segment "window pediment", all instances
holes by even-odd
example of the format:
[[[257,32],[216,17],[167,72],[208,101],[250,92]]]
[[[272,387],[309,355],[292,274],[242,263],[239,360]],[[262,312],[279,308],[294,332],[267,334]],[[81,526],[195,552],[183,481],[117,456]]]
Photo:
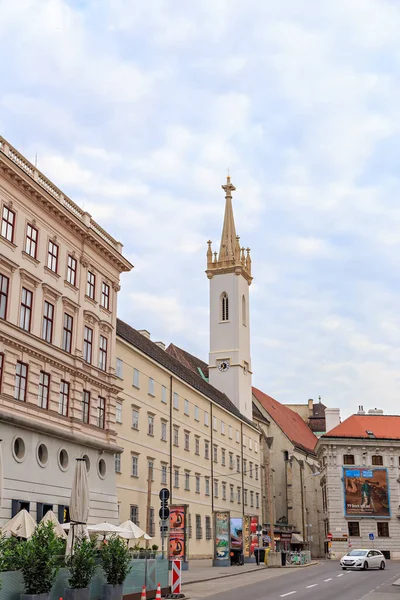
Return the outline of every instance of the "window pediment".
[[[18,264],[13,262],[4,255],[0,253],[0,266],[3,270],[8,271],[9,274],[12,274],[17,268],[18,270]]]
[[[94,313],[93,312],[88,310],[84,310],[83,312],[84,316],[84,320],[91,325],[93,325],[99,322],[100,320],[98,316]]]
[[[26,282],[35,288],[37,288],[40,283],[41,283],[41,279],[32,274],[28,271],[25,269],[21,268],[19,269],[21,280],[25,282]]]
[[[45,283],[42,283],[42,287],[44,296],[52,299],[56,301],[61,297],[61,293],[51,286]]]

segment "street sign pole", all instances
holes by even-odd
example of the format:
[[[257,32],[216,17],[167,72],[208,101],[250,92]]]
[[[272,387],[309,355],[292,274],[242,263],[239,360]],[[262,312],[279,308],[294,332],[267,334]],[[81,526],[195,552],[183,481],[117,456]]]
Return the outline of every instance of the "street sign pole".
[[[166,488],[162,488],[159,493],[159,497],[161,501],[161,506],[159,512],[162,543],[162,557],[164,560],[165,552],[165,541],[166,533],[168,530],[168,521],[170,510],[169,512],[168,502],[170,495],[170,491]]]

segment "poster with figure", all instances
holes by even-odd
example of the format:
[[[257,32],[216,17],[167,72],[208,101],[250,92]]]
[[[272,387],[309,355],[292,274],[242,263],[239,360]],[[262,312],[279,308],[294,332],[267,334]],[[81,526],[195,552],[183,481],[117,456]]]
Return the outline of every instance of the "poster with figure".
[[[367,468],[357,467],[349,468],[343,467],[343,477],[345,512],[345,516],[369,517],[378,518],[390,517],[390,499],[387,468]]]
[[[169,556],[170,560],[175,559],[180,559],[185,562],[187,550],[186,545],[186,505],[178,505],[176,506],[170,506],[170,519],[169,542]]]
[[[257,529],[258,521],[258,517],[246,515],[243,519],[243,531],[244,553],[244,557],[250,557],[254,554],[254,550],[258,545]]]
[[[243,520],[240,516],[239,518],[230,518],[231,548],[233,550],[238,550],[243,551]]]
[[[214,513],[214,521],[215,525],[214,529],[215,533],[214,540],[215,538],[215,560],[226,560],[229,558],[230,542],[230,534],[229,530],[230,524],[230,514],[227,510],[226,512],[219,511]]]

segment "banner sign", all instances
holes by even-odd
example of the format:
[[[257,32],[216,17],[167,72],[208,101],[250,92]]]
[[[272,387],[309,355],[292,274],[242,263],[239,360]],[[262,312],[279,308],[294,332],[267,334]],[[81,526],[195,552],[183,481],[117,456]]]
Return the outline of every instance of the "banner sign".
[[[230,546],[232,550],[238,550],[243,551],[243,520],[240,516],[240,518],[230,518]]]
[[[258,516],[253,516],[245,515],[243,522],[243,530],[244,552],[244,557],[250,557],[254,554],[254,550],[258,545],[257,529],[258,523]]]
[[[214,513],[214,542],[215,546],[214,553],[216,560],[225,560],[229,559],[230,543],[230,515],[229,511],[219,511]]]
[[[349,516],[380,518],[390,518],[390,499],[387,468],[371,468],[371,469],[359,467],[348,468],[344,467],[343,472],[344,500],[344,506],[345,516]]]
[[[170,506],[170,517],[169,515],[170,525],[169,552],[169,560],[178,559],[186,562],[187,552],[186,536],[187,526],[187,520],[186,516],[187,510],[187,505],[179,505],[174,506]]]

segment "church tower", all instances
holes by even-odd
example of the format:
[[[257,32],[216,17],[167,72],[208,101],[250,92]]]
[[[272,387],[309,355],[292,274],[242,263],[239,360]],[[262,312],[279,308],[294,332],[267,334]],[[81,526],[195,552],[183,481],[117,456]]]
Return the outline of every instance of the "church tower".
[[[249,289],[252,281],[250,250],[240,246],[240,238],[236,234],[232,205],[232,192],[236,189],[228,176],[226,184],[221,187],[225,192],[225,213],[219,253],[212,251],[211,240],[208,244],[206,273],[210,281],[210,342],[209,365],[209,382],[215,387],[226,394],[244,416],[252,420],[252,386],[250,350]]]

